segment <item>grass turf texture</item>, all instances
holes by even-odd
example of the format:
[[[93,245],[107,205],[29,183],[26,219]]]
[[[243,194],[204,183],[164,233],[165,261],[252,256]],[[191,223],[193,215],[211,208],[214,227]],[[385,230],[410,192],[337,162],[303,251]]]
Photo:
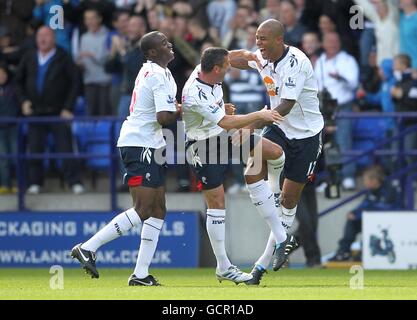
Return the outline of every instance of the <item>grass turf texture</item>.
[[[122,269],[100,269],[100,279],[91,279],[80,269],[64,269],[64,290],[51,290],[49,286],[51,276],[48,269],[0,269],[0,299],[129,299],[178,300],[189,299],[226,300],[283,299],[417,299],[417,270],[403,271],[364,271],[364,288],[354,290],[349,287],[351,276],[348,269],[342,270],[336,270],[284,269],[277,272],[270,272],[264,276],[262,283],[259,287],[249,287],[243,284],[237,286],[229,281],[224,281],[220,284],[214,276],[214,269],[153,269],[152,272],[163,285],[162,287],[128,287],[126,282],[132,270]]]

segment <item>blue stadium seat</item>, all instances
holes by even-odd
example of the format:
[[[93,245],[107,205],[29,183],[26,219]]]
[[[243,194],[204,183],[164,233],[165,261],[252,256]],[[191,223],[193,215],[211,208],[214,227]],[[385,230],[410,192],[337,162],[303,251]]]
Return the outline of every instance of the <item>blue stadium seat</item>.
[[[383,140],[386,136],[387,127],[386,124],[386,120],[382,118],[357,118],[353,125],[353,150],[363,151],[367,151],[375,148],[377,144]],[[372,156],[365,156],[358,159],[357,163],[359,167],[365,167],[370,165],[374,162]]]

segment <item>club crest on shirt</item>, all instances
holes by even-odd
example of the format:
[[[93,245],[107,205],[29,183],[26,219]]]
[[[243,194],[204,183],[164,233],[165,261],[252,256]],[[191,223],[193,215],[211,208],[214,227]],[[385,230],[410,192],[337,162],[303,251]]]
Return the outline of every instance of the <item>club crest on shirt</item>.
[[[288,77],[287,82],[286,81],[285,86],[291,89],[295,88],[296,84],[294,79],[292,77]]]
[[[274,80],[270,77],[269,76],[265,76],[263,79],[265,85],[269,96],[276,96],[278,91],[278,89],[275,85],[275,84]]]
[[[290,59],[290,64],[291,68],[298,65],[298,61],[294,54],[291,54]]]

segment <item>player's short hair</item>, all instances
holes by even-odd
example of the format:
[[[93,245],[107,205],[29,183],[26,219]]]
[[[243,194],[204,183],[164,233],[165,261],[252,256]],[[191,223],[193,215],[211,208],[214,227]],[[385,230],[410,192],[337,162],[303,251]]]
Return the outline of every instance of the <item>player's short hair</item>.
[[[206,73],[210,72],[213,70],[214,66],[222,66],[224,62],[224,58],[228,55],[228,50],[218,47],[211,47],[204,50],[201,57],[201,70]]]
[[[157,31],[153,31],[146,34],[141,38],[140,43],[140,49],[147,59],[148,57],[148,51],[152,49],[155,49],[157,42],[158,39],[157,35],[161,32]]]
[[[383,168],[379,165],[373,165],[371,166],[366,168],[363,173],[363,176],[366,176],[373,179],[377,179],[381,184],[385,179],[385,173]]]
[[[409,55],[405,54],[399,54],[395,56],[394,59],[399,61],[401,63],[408,68],[412,67],[411,66],[411,59]]]

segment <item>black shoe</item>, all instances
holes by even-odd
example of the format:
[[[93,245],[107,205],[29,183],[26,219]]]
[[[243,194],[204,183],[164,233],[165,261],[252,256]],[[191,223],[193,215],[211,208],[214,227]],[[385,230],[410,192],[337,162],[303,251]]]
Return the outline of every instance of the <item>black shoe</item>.
[[[99,274],[95,264],[96,258],[96,256],[94,252],[82,249],[81,247],[81,243],[77,245],[71,250],[71,257],[78,260],[81,264],[82,268],[85,269],[86,273],[90,275],[91,275],[92,278],[99,278]]]
[[[161,286],[161,285],[152,275],[148,275],[148,276],[142,279],[140,279],[134,274],[133,274],[129,277],[128,281],[128,285],[131,286]]]
[[[280,269],[287,261],[290,254],[299,247],[299,245],[294,236],[290,235],[287,235],[287,239],[276,247],[274,255],[274,258],[272,266],[273,266],[273,270],[276,271]]]
[[[329,259],[329,261],[336,262],[340,262],[347,261],[351,260],[351,254],[348,252],[337,252],[333,257]]]
[[[262,278],[265,273],[267,273],[267,270],[258,265],[255,265],[252,270],[251,273],[253,277],[251,280],[245,281],[245,284],[248,285],[259,285]]]

